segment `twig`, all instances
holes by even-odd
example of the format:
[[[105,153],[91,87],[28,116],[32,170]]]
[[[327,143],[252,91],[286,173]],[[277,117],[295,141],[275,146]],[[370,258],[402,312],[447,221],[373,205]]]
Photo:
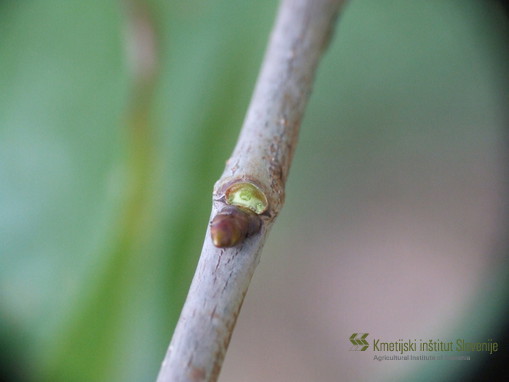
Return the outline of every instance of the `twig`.
[[[310,92],[319,60],[330,39],[337,15],[345,0],[282,0],[257,85],[238,141],[232,157],[228,160],[224,173],[214,187],[211,220],[213,225],[207,231],[201,255],[189,293],[158,377],[158,382],[216,381],[245,295],[256,266],[267,235],[284,201],[284,188],[297,140],[299,128]]]

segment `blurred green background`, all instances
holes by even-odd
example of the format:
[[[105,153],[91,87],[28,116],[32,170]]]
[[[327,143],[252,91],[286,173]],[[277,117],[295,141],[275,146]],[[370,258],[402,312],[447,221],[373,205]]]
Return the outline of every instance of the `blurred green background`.
[[[248,104],[277,7],[277,1],[151,0],[146,2],[2,0],[0,10],[0,372],[11,381],[154,381],[186,294],[198,258],[209,215],[212,187],[232,150]],[[271,234],[243,308],[221,376],[221,381],[330,381],[431,380],[465,380],[477,368],[497,361],[474,353],[470,362],[375,362],[371,353],[350,352],[348,339],[353,332],[368,332],[376,338],[465,338],[473,341],[502,340],[507,300],[507,171],[506,164],[509,93],[508,21],[496,2],[467,0],[351,0],[341,17],[334,39],[319,70],[287,188],[287,203]]]

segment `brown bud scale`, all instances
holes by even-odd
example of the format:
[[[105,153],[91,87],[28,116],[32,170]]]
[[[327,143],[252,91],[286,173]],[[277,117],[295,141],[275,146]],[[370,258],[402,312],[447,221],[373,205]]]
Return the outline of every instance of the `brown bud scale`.
[[[217,247],[222,248],[235,246],[243,242],[246,237],[259,231],[261,227],[261,220],[257,215],[249,210],[240,208],[235,206],[229,206],[214,217],[210,225],[210,231],[213,244]]]

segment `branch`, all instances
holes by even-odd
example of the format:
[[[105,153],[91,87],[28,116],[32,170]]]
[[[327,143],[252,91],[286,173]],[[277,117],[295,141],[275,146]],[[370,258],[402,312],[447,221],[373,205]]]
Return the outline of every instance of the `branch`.
[[[201,255],[189,293],[158,377],[158,382],[216,381],[245,295],[256,266],[267,235],[284,202],[284,188],[297,140],[299,128],[310,92],[319,60],[329,41],[340,8],[345,0],[282,0],[258,81],[240,136],[232,156],[228,161],[223,174],[214,187],[211,223],[207,232]]]

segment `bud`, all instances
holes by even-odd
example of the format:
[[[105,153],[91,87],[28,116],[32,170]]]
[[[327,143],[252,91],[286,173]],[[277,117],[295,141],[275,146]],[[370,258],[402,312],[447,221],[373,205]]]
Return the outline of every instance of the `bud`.
[[[231,205],[242,207],[250,210],[259,215],[266,211],[268,207],[268,202],[265,195],[258,187],[251,183],[235,183],[228,188],[225,193],[227,203]]]
[[[261,226],[261,221],[259,217],[249,210],[233,206],[226,208],[215,216],[210,225],[210,231],[212,240],[215,246],[220,248],[237,246],[248,236],[259,231]]]

